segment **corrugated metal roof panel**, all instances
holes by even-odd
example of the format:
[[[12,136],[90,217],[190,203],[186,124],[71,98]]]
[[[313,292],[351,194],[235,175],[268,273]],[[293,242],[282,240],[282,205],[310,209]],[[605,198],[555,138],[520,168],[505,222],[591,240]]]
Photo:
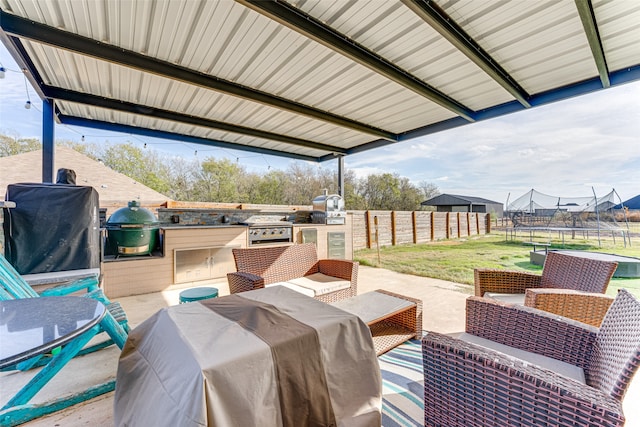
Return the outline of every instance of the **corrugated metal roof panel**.
[[[296,146],[224,131],[217,131],[207,128],[147,117],[96,107],[91,107],[61,100],[57,104],[63,114],[78,117],[85,117],[101,121],[157,130],[166,132],[170,132],[225,142],[233,143],[289,152],[306,156],[316,157],[331,154],[328,151]]]
[[[455,49],[452,45],[414,13],[400,2],[359,1],[355,2],[331,2],[319,0],[294,3],[304,11],[316,18],[331,24],[339,31],[381,56],[389,60],[430,85],[473,109],[481,109],[513,100],[512,96],[463,54]]]
[[[616,2],[597,0],[593,1],[595,17],[599,25],[599,30],[607,64],[610,70],[618,70],[635,65],[640,57],[640,2],[634,1],[620,1]]]
[[[43,75],[47,84],[82,92],[92,93],[129,102],[183,113],[212,120],[224,121],[258,129],[279,129],[282,133],[344,148],[349,148],[367,141],[371,138],[357,132],[260,104],[166,78],[143,73],[129,68],[85,57],[58,49],[34,43],[26,43],[28,50],[38,56],[45,56],[50,59]],[[112,88],[107,79],[95,79],[94,76],[111,76],[113,80],[123,84],[117,84]],[[74,80],[68,80],[62,70],[76,69]]]
[[[598,75],[584,31],[574,2],[541,1],[537,2],[505,2],[495,1],[477,2],[466,0],[444,9],[488,52],[501,63],[504,68],[531,94],[539,93],[570,81],[581,81]]]
[[[162,2],[153,10],[129,7],[130,13],[161,15],[161,31],[154,31],[149,37],[149,53],[164,59],[247,86],[313,106],[343,116],[357,119],[366,123],[376,123],[398,133],[424,125],[424,117],[418,122],[408,119],[398,120],[405,110],[418,108],[425,113],[442,110],[433,119],[452,116],[449,112],[422,97],[315,42],[310,41],[299,34],[237,4],[227,2],[217,3],[212,7],[179,6]],[[220,22],[221,16],[226,18],[212,34],[207,43],[198,43],[195,48],[183,50],[179,48],[189,41],[167,36],[177,33],[179,28],[199,28],[201,22],[206,22],[205,28],[210,28],[211,22]],[[381,114],[364,116],[360,113],[369,103],[396,97],[404,100],[403,104],[393,100],[392,105],[397,105],[397,110],[387,108]],[[107,1],[105,8],[111,9],[116,7]],[[146,21],[145,16],[136,16],[136,20]],[[312,57],[316,61],[306,61]],[[126,44],[121,47],[129,48]]]
[[[397,84],[314,41],[310,41],[303,36],[287,28],[279,27],[277,23],[252,11],[248,11],[240,5],[234,5],[247,13],[225,40],[226,44],[218,45],[214,42],[208,55],[220,58],[210,71],[217,76],[264,91],[291,99],[344,116],[354,118],[354,113],[364,108],[371,99],[385,99],[397,93],[409,102],[416,99],[417,95]],[[380,123],[386,116],[368,116],[365,123]],[[350,108],[345,108],[344,97],[351,97]],[[407,130],[394,123],[394,132]],[[277,30],[275,37],[265,38],[263,34],[270,34]],[[306,63],[305,58],[317,58],[310,64]],[[418,97],[422,103],[431,104],[431,101]],[[187,63],[185,65],[192,67],[197,64]],[[321,85],[316,83],[322,81]]]

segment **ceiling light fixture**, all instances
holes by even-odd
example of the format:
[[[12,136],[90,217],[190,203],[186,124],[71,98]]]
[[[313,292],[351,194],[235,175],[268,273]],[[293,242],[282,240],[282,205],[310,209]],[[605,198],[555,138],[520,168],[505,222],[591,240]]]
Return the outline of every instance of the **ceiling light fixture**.
[[[27,100],[24,106],[25,109],[30,109],[31,107],[31,103],[30,99],[29,92],[26,75],[24,73],[23,75],[24,79],[25,87],[27,98]]]

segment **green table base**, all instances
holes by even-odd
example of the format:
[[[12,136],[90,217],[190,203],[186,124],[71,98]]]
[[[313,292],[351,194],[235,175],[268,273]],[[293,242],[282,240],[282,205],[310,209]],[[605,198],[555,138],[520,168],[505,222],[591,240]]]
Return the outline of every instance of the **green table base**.
[[[211,287],[201,287],[199,288],[193,288],[182,291],[179,296],[179,300],[180,304],[184,303],[197,301],[212,298],[218,297],[218,289]]]

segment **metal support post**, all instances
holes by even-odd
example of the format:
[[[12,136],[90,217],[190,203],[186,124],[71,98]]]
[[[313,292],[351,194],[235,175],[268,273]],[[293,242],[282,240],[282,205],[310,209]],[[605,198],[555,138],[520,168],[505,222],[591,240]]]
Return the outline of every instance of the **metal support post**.
[[[42,142],[43,149],[42,154],[42,183],[52,183],[54,175],[54,101],[49,99],[44,99],[42,105],[43,109],[42,114],[43,125]]]

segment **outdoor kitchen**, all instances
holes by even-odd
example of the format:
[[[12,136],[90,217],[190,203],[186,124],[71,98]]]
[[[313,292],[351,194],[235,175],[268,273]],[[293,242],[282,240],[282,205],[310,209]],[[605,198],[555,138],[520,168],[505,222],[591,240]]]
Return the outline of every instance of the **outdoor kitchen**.
[[[105,223],[102,271],[104,291],[111,298],[161,291],[171,287],[186,287],[226,278],[227,273],[236,271],[231,249],[250,247],[315,243],[319,257],[326,258],[353,259],[351,220],[345,209],[342,196],[324,194],[314,199],[312,206],[276,206],[214,204],[194,204],[173,202],[157,209],[157,221],[151,219],[152,212],[133,203],[113,213]]]

